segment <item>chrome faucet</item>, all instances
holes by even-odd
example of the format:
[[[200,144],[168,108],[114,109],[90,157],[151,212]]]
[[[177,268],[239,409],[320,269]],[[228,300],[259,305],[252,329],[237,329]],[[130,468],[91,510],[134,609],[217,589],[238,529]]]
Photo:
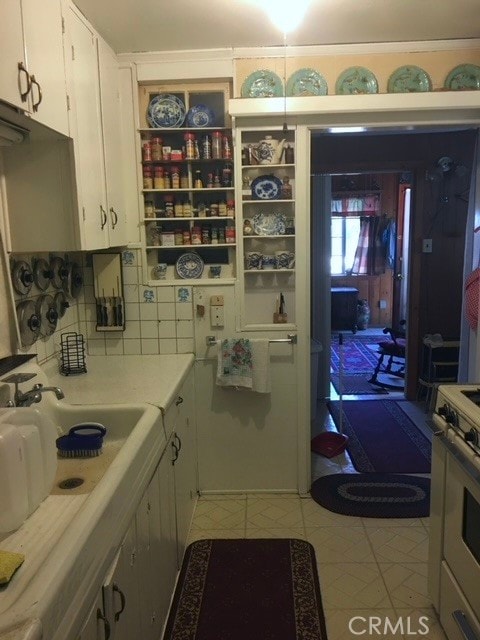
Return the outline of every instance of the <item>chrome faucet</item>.
[[[53,386],[45,387],[40,383],[35,384],[30,390],[24,393],[19,390],[19,384],[27,381],[36,376],[36,373],[21,373],[17,374],[13,374],[2,380],[2,382],[12,383],[15,384],[14,402],[14,406],[21,407],[28,407],[35,403],[39,403],[41,401],[43,393],[49,391],[55,393],[57,399],[63,399],[65,396],[62,390],[58,387]]]
[[[28,407],[35,403],[39,403],[41,401],[43,393],[49,391],[55,393],[57,399],[63,399],[65,396],[62,390],[58,387],[53,386],[45,387],[40,383],[34,385],[32,389],[24,393],[17,390],[14,397],[14,402],[17,407]]]

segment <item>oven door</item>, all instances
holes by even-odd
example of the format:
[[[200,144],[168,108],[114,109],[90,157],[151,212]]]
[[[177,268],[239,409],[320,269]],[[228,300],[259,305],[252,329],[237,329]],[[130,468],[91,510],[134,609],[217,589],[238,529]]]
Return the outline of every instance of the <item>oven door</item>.
[[[480,613],[480,464],[473,453],[460,437],[456,437],[453,443],[446,442],[449,453],[446,463],[445,523],[444,538],[444,557],[456,581],[473,611]]]

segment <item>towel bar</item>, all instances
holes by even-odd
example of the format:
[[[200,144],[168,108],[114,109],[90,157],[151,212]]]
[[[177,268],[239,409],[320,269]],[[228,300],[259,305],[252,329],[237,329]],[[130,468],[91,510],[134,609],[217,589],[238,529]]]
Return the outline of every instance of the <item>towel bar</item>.
[[[282,343],[297,344],[297,334],[287,334],[287,338],[269,339],[269,343]],[[217,342],[217,338],[214,336],[208,335],[210,336],[206,336],[206,346],[215,346]]]

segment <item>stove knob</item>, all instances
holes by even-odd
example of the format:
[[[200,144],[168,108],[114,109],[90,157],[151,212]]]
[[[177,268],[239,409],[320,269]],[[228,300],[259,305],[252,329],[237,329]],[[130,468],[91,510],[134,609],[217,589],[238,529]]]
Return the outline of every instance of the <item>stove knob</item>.
[[[478,434],[476,430],[472,428],[467,432],[464,435],[464,440],[475,445],[478,445],[479,438]]]

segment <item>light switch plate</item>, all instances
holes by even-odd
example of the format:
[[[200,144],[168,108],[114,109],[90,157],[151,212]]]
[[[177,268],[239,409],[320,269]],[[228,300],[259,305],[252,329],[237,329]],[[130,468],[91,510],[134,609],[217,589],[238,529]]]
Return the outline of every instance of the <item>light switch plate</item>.
[[[431,253],[433,249],[433,244],[432,239],[423,239],[422,249],[423,253]]]

